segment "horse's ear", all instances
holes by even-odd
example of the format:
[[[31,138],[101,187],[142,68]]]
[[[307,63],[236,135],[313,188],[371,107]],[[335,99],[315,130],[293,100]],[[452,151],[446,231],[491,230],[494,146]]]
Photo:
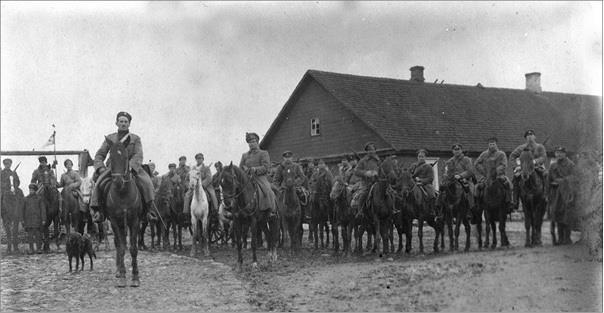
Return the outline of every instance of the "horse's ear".
[[[231,168],[233,164],[232,159],[229,165]]]
[[[113,143],[107,136],[103,136],[105,137],[105,141],[109,147],[110,148],[112,147]]]

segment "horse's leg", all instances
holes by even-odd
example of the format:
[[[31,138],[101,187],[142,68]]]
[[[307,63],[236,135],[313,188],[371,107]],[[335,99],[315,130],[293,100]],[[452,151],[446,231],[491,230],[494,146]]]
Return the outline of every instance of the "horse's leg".
[[[543,219],[545,211],[545,200],[544,198],[540,198],[537,205],[538,209],[536,212],[537,216],[536,217],[536,235],[537,237],[536,244],[540,246],[542,245],[541,234],[542,236],[542,229]],[[570,225],[567,224],[565,230],[565,231],[570,232],[570,228],[569,230]],[[565,241],[570,241],[570,237],[566,238],[565,237]]]
[[[405,253],[409,254],[412,250],[412,224],[413,219],[411,218],[410,218],[404,223],[406,224],[405,229],[405,235],[406,239],[405,248]]]
[[[233,229],[234,241],[237,247],[238,258],[237,261],[238,267],[238,271],[241,272],[243,268],[242,267],[243,260],[242,253],[243,226],[242,223],[239,217],[234,217],[233,220]]]
[[[309,228],[314,240],[314,249],[317,250],[318,250],[318,243],[319,237],[317,232],[318,224],[316,220],[316,217],[311,217],[311,223]]]
[[[471,244],[471,224],[467,217],[467,215],[466,213],[463,219],[464,228],[466,233],[466,244],[464,250],[465,252],[469,251]]]
[[[523,213],[524,213],[525,235],[525,247],[531,247],[531,229],[532,217],[531,213],[532,209],[530,203],[525,203],[525,201],[522,201]]]
[[[209,258],[210,254],[209,247],[210,243],[210,239],[209,218],[209,211],[205,213],[202,219],[202,231],[204,243],[204,256]]]
[[[258,236],[257,235],[257,228],[258,230],[257,220],[255,216],[253,216],[249,219],[251,219],[251,226],[250,224],[252,237],[251,239],[252,257],[253,261],[252,265],[255,269],[257,266],[257,257],[256,252]]]
[[[58,250],[60,250],[60,214],[58,214],[54,217],[53,222],[53,226],[56,244]]]
[[[12,243],[13,239],[12,222],[7,219],[3,219],[2,223],[3,223],[5,233],[6,233],[8,241],[7,246],[7,254],[11,254],[12,252]]]
[[[116,278],[118,278],[117,287],[126,287],[125,273],[124,260],[123,261],[124,255],[124,248],[125,248],[122,244],[122,238],[120,237],[125,237],[124,230],[120,229],[120,225],[118,223],[115,219],[111,219],[111,224],[114,236],[114,242],[116,249]]]
[[[418,219],[418,232],[419,246],[419,250],[422,255],[424,253],[423,236],[423,216],[420,216]]]
[[[139,231],[139,226],[138,213],[134,213],[132,220],[129,221],[130,239],[130,252],[131,256],[132,276],[131,287],[137,287],[140,285],[139,276],[138,264],[137,259],[138,251],[137,242],[138,242],[137,238]]]
[[[461,214],[458,213],[456,217],[455,227],[454,234],[454,250],[458,250],[458,238],[460,233],[460,229],[462,221],[462,219]]]
[[[192,214],[191,216],[192,238],[192,244],[190,254],[191,257],[195,257],[196,253],[197,243],[198,238],[199,240],[199,226],[197,222],[197,220]]]
[[[144,242],[145,232],[148,225],[148,220],[147,222],[146,218],[142,218],[144,219],[141,221],[139,238],[139,242],[138,244],[140,249],[142,250],[146,250],[147,248]]]
[[[504,210],[500,210],[499,227],[500,236],[501,242],[501,247],[505,247],[510,245],[509,240],[508,240],[505,228],[506,226],[506,214]]]
[[[553,217],[550,216],[550,231],[552,239],[552,244],[555,245],[553,246],[558,245],[558,241],[556,235],[556,224]]]

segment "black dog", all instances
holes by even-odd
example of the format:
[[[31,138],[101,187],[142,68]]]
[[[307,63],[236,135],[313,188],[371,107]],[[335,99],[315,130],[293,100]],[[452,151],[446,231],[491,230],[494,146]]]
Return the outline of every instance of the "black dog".
[[[72,272],[72,260],[75,256],[76,262],[76,272],[78,271],[80,259],[82,263],[80,270],[83,271],[84,269],[84,258],[85,254],[88,254],[90,261],[90,270],[93,270],[93,265],[92,256],[96,259],[96,255],[93,248],[91,239],[88,234],[82,235],[76,232],[69,234],[66,245],[66,250],[69,260],[69,272]]]

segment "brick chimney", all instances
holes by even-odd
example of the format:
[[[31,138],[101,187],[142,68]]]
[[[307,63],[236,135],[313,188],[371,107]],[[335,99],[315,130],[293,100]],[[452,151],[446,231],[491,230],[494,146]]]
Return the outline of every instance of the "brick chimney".
[[[542,89],[541,88],[540,79],[541,73],[537,72],[531,72],[533,73],[529,73],[525,74],[526,80],[526,90],[529,91],[537,93],[541,93]]]
[[[414,66],[410,68],[411,73],[411,77],[410,80],[413,81],[420,82],[424,82],[424,67],[422,66]]]

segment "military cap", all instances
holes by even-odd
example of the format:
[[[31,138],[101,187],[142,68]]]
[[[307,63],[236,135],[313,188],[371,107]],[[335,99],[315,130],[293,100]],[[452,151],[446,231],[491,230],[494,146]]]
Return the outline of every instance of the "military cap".
[[[67,162],[71,162],[73,166],[73,161],[69,160],[71,159],[66,159],[64,162],[64,166],[67,166]]]
[[[317,164],[325,164],[325,161],[323,159],[319,159],[317,162]]]
[[[168,166],[168,168],[176,168],[176,164],[174,163],[170,163]]]
[[[425,155],[427,155],[427,150],[422,148],[422,149],[417,150],[417,155],[421,154],[422,153]]]
[[[555,151],[558,151],[566,153],[567,152],[565,147],[561,146],[559,146],[555,148]]]
[[[489,137],[487,140],[488,143],[494,142],[497,143],[498,141],[497,137],[492,136],[494,137]]]
[[[290,151],[288,150],[286,151],[284,151],[282,155],[284,157],[290,157],[294,154]]]
[[[37,185],[32,183],[33,184],[29,184],[29,189],[33,189],[34,191],[37,190]]]
[[[531,129],[527,130],[524,134],[524,138],[525,138],[529,135],[535,135],[535,133],[533,129]]]
[[[376,148],[375,145],[375,143],[370,141],[371,142],[367,142],[364,147],[364,150],[367,151],[368,151],[368,147],[371,146],[373,146],[374,150]]]
[[[149,162],[148,165],[151,166],[155,167],[157,165],[155,163],[151,162]]]
[[[198,157],[204,158],[204,157],[203,153],[198,153],[195,155],[195,159],[200,158]]]
[[[221,161],[217,161],[215,164],[215,167],[219,167],[223,166],[223,165]]]
[[[45,156],[41,156],[38,158],[39,162],[48,162],[46,157]]]
[[[2,163],[6,165],[8,164],[12,164],[12,160],[9,158],[4,159],[2,162],[4,162]]]
[[[259,140],[259,136],[255,133],[251,132],[253,133],[247,133],[246,131],[246,142],[248,142],[248,144],[251,140],[256,139],[258,142]]]
[[[456,143],[452,145],[452,150],[461,149],[462,149],[462,145],[458,143]]]
[[[130,123],[132,119],[132,118],[130,114],[126,112],[122,111],[118,113],[117,112],[116,120],[117,120],[122,116],[127,118]]]
[[[185,161],[187,159],[186,156],[180,156],[178,160],[180,161],[184,159]]]

